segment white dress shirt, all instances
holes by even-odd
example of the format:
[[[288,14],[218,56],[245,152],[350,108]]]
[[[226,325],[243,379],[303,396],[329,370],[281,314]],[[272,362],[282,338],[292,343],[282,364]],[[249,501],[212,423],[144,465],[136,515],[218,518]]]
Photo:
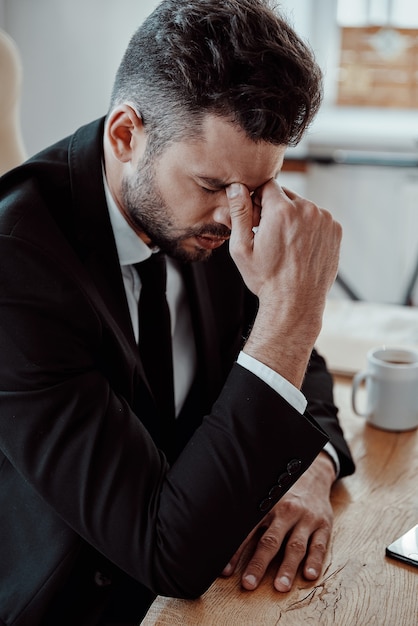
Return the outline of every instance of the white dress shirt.
[[[194,339],[190,332],[191,318],[181,274],[175,261],[167,256],[167,300],[170,312],[173,347],[175,409],[178,416],[194,378],[197,360]],[[138,307],[141,285],[139,276],[133,265],[147,259],[152,253],[151,249],[139,238],[120,212],[112,196],[104,175],[104,183],[106,198],[124,283],[135,338],[138,342]],[[254,373],[279,394],[302,415],[307,405],[307,400],[300,390],[295,387],[278,373],[249,355],[241,351],[237,359],[238,364]],[[339,467],[338,457],[332,445],[327,443],[324,449],[330,454],[338,473]]]

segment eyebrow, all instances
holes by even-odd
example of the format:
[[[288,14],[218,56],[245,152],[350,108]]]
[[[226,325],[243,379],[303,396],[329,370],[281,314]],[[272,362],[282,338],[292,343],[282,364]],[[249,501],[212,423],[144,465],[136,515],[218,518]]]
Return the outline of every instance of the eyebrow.
[[[207,184],[207,185],[216,189],[224,189],[232,183],[226,182],[222,179],[197,174],[196,177],[200,182]],[[275,180],[281,171],[281,167],[275,173],[274,178]]]

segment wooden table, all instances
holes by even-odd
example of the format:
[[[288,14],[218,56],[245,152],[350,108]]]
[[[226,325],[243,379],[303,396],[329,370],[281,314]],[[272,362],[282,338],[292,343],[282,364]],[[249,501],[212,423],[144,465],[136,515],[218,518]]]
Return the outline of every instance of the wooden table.
[[[223,626],[271,626],[279,624],[285,626],[416,626],[418,622],[418,569],[385,557],[385,547],[418,522],[418,431],[390,433],[374,429],[352,413],[350,399],[351,379],[336,380],[335,396],[345,434],[355,459],[357,470],[354,475],[341,480],[335,485],[332,497],[335,519],[332,542],[329,547],[322,575],[316,582],[310,583],[299,576],[289,594],[280,594],[272,589],[272,571],[256,591],[248,592],[241,588],[238,574],[228,579],[219,578],[199,600],[189,601],[157,597],[141,626]]]

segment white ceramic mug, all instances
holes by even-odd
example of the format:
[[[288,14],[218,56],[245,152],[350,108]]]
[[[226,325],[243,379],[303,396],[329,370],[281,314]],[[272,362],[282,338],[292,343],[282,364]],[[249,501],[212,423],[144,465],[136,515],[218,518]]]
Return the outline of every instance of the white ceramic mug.
[[[356,374],[353,380],[352,393],[352,408],[357,415],[365,417],[370,424],[381,429],[393,431],[401,431],[413,429],[418,427],[418,352],[412,349],[391,347],[379,347],[369,351],[367,355],[367,366],[365,370]],[[367,407],[365,411],[358,410],[357,401],[357,391],[364,380],[366,384]]]

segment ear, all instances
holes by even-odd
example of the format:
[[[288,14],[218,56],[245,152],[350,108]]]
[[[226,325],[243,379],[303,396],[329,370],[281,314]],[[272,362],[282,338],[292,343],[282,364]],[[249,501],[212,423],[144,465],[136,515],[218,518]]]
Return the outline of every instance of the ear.
[[[121,162],[126,163],[130,161],[135,160],[142,155],[145,149],[145,133],[142,118],[132,105],[128,103],[124,103],[114,108],[110,113],[107,120],[105,130],[106,138],[112,151],[114,157]]]

